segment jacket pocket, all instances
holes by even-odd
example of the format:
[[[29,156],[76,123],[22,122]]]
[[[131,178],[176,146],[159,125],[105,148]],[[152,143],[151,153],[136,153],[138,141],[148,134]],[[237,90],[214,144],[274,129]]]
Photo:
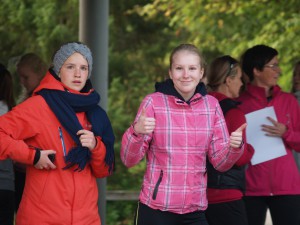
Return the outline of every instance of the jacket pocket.
[[[152,198],[154,200],[156,200],[157,195],[159,186],[162,180],[163,176],[163,170],[161,170],[160,173],[160,175],[156,184],[155,187]]]

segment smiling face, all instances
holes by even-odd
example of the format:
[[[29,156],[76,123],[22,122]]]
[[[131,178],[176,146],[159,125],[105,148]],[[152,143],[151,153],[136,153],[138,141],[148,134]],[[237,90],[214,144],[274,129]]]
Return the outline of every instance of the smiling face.
[[[279,77],[281,73],[281,68],[280,70],[278,59],[276,55],[275,57],[266,64],[261,71],[254,69],[254,79],[253,83],[258,86],[261,87],[266,88],[264,89],[268,90],[277,84]]]
[[[169,70],[169,76],[173,81],[175,89],[179,92],[179,94],[187,101],[194,95],[196,88],[200,81],[203,76],[204,71],[201,67],[200,57],[193,52],[186,50],[182,50],[175,53],[172,58],[172,62],[171,67]]]
[[[81,54],[77,52],[73,54],[65,61],[60,70],[59,75],[60,78],[62,83],[71,89],[78,91],[82,90],[82,89],[85,85],[88,78],[88,70],[89,70],[87,61]]]

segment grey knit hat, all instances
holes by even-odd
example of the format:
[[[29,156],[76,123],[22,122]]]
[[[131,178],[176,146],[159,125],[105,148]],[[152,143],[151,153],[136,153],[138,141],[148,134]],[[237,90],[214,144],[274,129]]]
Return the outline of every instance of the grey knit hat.
[[[92,56],[92,54],[89,48],[85,45],[81,43],[76,42],[72,42],[61,46],[60,48],[55,54],[53,58],[53,68],[54,72],[58,75],[62,66],[67,59],[74,53],[77,52],[79,53],[87,60],[88,64],[89,73],[88,74],[88,78],[90,78],[91,74],[93,61]]]

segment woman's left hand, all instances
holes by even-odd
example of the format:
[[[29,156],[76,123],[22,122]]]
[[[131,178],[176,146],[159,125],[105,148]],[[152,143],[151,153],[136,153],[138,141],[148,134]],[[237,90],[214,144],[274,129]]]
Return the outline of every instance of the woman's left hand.
[[[262,126],[262,130],[265,131],[267,136],[278,137],[282,137],[287,130],[287,127],[283,124],[278,122],[272,118],[271,117],[267,117],[267,119],[274,125],[267,125],[263,124]]]
[[[90,149],[88,150],[92,150],[96,147],[97,141],[96,143],[96,139],[93,132],[88,130],[82,129],[77,132],[77,135],[81,136],[79,138],[79,139],[83,147],[86,147]]]
[[[243,131],[246,127],[247,125],[246,123],[242,125],[238,128],[238,129],[231,133],[230,138],[230,146],[233,148],[241,148],[243,145]]]

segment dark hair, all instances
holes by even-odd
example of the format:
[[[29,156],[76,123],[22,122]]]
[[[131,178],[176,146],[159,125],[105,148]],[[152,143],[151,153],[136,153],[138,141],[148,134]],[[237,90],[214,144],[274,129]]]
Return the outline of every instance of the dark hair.
[[[0,64],[0,100],[4,100],[8,107],[10,111],[15,105],[15,102],[13,92],[13,82],[11,74],[6,68],[3,64]]]
[[[172,66],[173,60],[174,55],[179,52],[182,51],[188,51],[192,53],[193,53],[198,56],[200,60],[200,64],[201,68],[204,68],[205,64],[205,61],[201,53],[197,47],[195,45],[191,44],[180,44],[180,45],[173,49],[173,50],[170,56],[169,61],[169,68],[173,67]]]
[[[300,61],[299,61],[294,65],[293,72],[293,79],[296,75],[297,71],[299,71],[298,74],[300,71],[299,72],[300,68]],[[294,79],[292,82],[292,93],[296,92],[297,90],[295,88]]]
[[[253,47],[248,49],[244,52],[244,53],[241,58],[242,69],[247,76],[248,76],[251,82],[254,78],[253,69],[256,69],[262,71],[265,65],[269,62],[276,56],[278,55],[278,51],[275,49],[271,47],[264,45],[257,45]]]
[[[223,83],[225,82],[227,77],[232,76],[236,76],[237,72],[237,68],[240,67],[239,62],[235,59],[229,55],[225,55],[220,57],[215,58],[209,66],[208,68],[207,75],[207,82],[208,88],[214,91]]]

